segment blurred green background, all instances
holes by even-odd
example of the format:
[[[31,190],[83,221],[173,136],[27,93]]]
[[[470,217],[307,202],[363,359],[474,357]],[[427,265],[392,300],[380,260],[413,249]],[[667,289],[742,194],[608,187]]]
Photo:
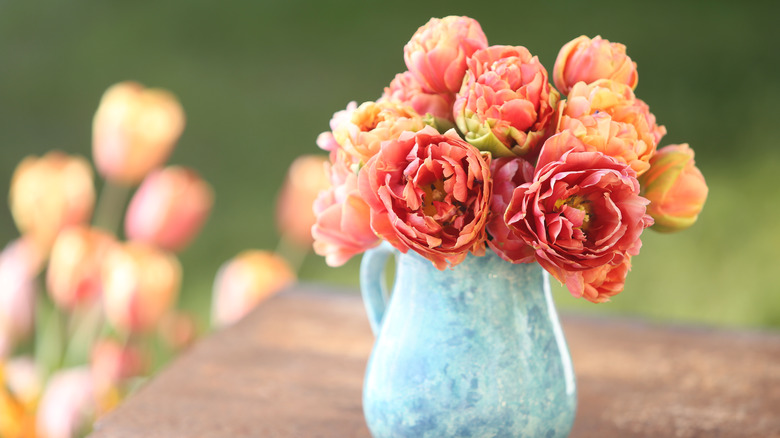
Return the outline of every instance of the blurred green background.
[[[780,172],[778,105],[780,99],[779,4],[724,1],[592,2],[360,1],[271,0],[250,2],[166,1],[41,1],[2,0],[0,10],[0,192],[6,193],[13,169],[23,157],[53,149],[90,156],[91,120],[101,95],[110,84],[129,79],[177,93],[188,116],[188,125],[170,162],[196,168],[214,187],[218,197],[211,217],[199,239],[180,255],[186,272],[181,300],[186,308],[197,310],[205,324],[213,278],[220,264],[247,248],[275,249],[279,241],[274,224],[274,200],[288,165],[298,155],[319,152],[314,142],[318,133],[327,129],[330,116],[351,101],[375,100],[396,73],[405,70],[401,49],[416,29],[433,16],[468,15],[479,20],[491,44],[525,45],[551,71],[559,47],[582,33],[624,43],[639,68],[638,94],[669,131],[662,144],[689,142],[697,154],[697,163],[710,184],[710,198],[696,226],[675,236],[647,232],[624,291],[608,304],[596,305],[570,297],[564,289],[556,288],[556,301],[562,309],[731,326],[780,327],[780,286],[776,277],[780,264],[780,196],[775,190]],[[333,283],[356,289],[359,258],[338,269],[328,268],[319,256],[308,255],[300,276],[305,281]],[[0,244],[18,235],[7,207],[0,210]]]

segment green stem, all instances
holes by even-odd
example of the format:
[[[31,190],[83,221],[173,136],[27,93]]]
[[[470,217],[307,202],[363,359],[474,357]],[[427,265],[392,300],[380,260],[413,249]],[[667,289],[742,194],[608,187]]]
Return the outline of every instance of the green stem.
[[[116,185],[109,181],[105,181],[96,207],[93,224],[96,227],[102,228],[116,235],[117,235],[125,209],[127,198],[132,188],[128,186]]]

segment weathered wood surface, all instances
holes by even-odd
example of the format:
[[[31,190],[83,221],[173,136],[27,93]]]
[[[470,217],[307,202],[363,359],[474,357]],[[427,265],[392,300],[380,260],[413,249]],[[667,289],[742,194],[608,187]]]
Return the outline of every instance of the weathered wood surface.
[[[270,299],[237,325],[216,333],[196,345],[96,426],[92,438],[155,437],[369,437],[361,409],[362,376],[373,340],[359,295],[316,290],[313,286],[299,286]],[[665,327],[631,321],[564,316],[563,324],[575,366],[579,401],[572,437],[780,437],[780,334],[683,327]]]

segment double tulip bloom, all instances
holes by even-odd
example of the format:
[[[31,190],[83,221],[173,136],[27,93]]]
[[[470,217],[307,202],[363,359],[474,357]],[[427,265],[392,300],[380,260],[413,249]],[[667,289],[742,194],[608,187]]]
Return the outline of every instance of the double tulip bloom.
[[[459,264],[468,254],[483,255],[486,246],[511,263],[538,263],[576,295],[598,303],[622,291],[632,258],[638,254],[644,229],[653,225],[661,232],[685,228],[695,221],[707,196],[707,187],[687,144],[657,148],[667,129],[657,123],[647,104],[633,93],[638,81],[637,67],[621,44],[581,36],[562,47],[553,70],[554,89],[540,60],[522,46],[490,46],[477,22],[467,17],[435,18],[418,30],[403,50],[408,71],[396,75],[377,103],[352,104],[332,117],[331,131],[321,134],[316,143],[330,154],[330,187],[321,193],[313,205],[317,220],[312,230],[315,251],[334,267],[385,240],[401,251],[415,250],[441,270]],[[443,129],[454,121],[459,131]]]

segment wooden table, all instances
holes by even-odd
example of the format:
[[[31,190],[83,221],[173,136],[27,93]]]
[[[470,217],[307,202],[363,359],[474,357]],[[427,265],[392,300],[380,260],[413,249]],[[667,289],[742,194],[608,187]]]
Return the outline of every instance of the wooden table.
[[[363,372],[373,341],[360,296],[309,286],[296,286],[263,304],[237,325],[216,333],[197,344],[97,425],[92,438],[158,437],[370,437],[362,416],[361,396]],[[564,315],[562,319],[576,371],[579,402],[572,437],[780,437],[780,334],[676,326],[666,327],[634,321]]]

